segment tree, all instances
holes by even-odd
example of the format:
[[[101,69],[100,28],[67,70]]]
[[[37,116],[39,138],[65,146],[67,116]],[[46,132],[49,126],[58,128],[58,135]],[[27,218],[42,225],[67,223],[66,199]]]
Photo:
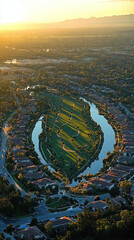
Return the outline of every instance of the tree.
[[[18,179],[21,180],[23,179],[23,177],[22,173],[19,173],[18,175]]]
[[[118,186],[114,186],[110,191],[110,195],[113,197],[115,197],[115,196],[119,195],[120,191],[119,192],[119,187]]]
[[[94,197],[94,201],[96,201],[100,200],[100,195],[99,197],[98,195]]]
[[[5,238],[3,234],[1,232],[0,234],[0,240],[4,240]]]
[[[85,228],[85,224],[84,217],[82,213],[78,213],[76,222],[77,226],[77,231],[81,232],[79,233],[84,233]]]
[[[89,201],[88,199],[85,199],[84,205],[87,205]]]
[[[122,191],[125,195],[125,196],[130,193],[130,192],[132,185],[131,181],[125,180],[120,182],[120,186],[122,190]]]
[[[66,235],[61,239],[63,240],[71,240],[71,232],[69,231],[67,231]]]
[[[131,212],[127,210],[125,210],[120,213],[121,220],[123,220],[124,221],[126,226],[133,220],[133,217]]]
[[[9,193],[17,191],[16,190],[14,184],[11,184],[9,187]]]
[[[8,224],[7,226],[7,230],[6,228],[7,233],[11,234],[13,230],[13,225],[12,224]]]
[[[49,237],[51,236],[53,231],[52,222],[48,221],[45,226],[45,228]]]
[[[1,206],[2,210],[3,211],[5,215],[10,216],[10,217],[13,216],[14,212],[14,207],[12,203],[7,199],[5,199],[7,198],[3,199],[3,202]]]
[[[32,218],[30,225],[30,226],[34,226],[37,225],[38,221],[37,222],[37,218]]]
[[[46,204],[50,204],[51,203],[51,199],[49,195],[46,200]]]

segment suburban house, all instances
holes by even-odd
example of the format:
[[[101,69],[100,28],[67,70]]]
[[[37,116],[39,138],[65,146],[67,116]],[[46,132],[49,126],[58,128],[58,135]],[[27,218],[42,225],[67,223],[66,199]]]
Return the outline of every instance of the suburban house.
[[[126,204],[126,199],[119,195],[120,196],[116,196],[116,197],[110,199],[111,204],[116,205],[120,207],[121,205],[121,203]]]
[[[107,173],[102,175],[101,174],[101,179],[104,179],[105,181],[110,183],[110,182],[114,180],[116,182],[118,182],[120,179],[121,178],[115,175],[109,174],[111,173]]]
[[[124,164],[133,165],[134,163],[134,157],[122,156],[120,157],[118,157],[120,158],[116,161],[122,164]]]
[[[88,209],[93,209],[91,210],[95,211],[99,209],[103,211],[107,211],[105,210],[107,209],[109,205],[105,202],[101,200],[97,200],[99,201],[94,201],[87,204],[85,208]]]
[[[43,233],[42,232],[37,226],[33,226],[31,227],[27,227],[23,229],[17,230],[16,229],[15,235],[14,235],[16,239],[23,239],[28,240],[43,239],[47,239],[46,235]]]
[[[106,182],[104,179],[100,178],[91,178],[89,181],[84,184],[84,188],[87,188],[85,189],[90,190],[91,188],[91,190],[95,187],[101,189],[106,189],[111,190],[114,186],[114,184],[112,183]]]
[[[125,156],[134,157],[134,148],[126,147],[125,148],[123,154]]]
[[[128,173],[125,171],[120,170],[116,169],[114,169],[114,168],[110,170],[109,173],[109,174],[117,176],[121,179],[122,178],[126,177]]]
[[[52,180],[48,178],[41,178],[43,179],[36,180],[32,182],[33,184],[37,185],[40,189],[44,187],[45,188],[46,188],[51,186],[53,190],[54,189],[55,189],[57,185],[56,182],[55,182]]]
[[[69,217],[61,217],[61,218],[53,220],[54,221],[50,221],[52,222],[52,227],[56,230],[60,229],[65,230],[66,230],[68,224],[73,223],[71,222],[75,222]]]
[[[45,173],[40,171],[41,172],[36,172],[23,174],[24,178],[28,180],[40,179],[44,177],[45,175]]]
[[[34,173],[38,171],[38,167],[35,165],[31,165],[33,166],[28,166],[23,168],[23,172],[26,173]]]
[[[118,182],[122,179],[126,178],[126,176],[134,171],[134,168],[132,167],[120,164],[118,164],[116,165],[105,174],[101,175],[101,178],[110,183],[113,179],[114,180],[117,182]]]
[[[19,168],[28,166],[32,166],[33,164],[33,162],[32,161],[28,162],[20,162],[15,165]]]
[[[130,174],[134,169],[133,167],[123,165],[119,164],[118,164],[112,168],[115,170],[117,170],[126,172],[126,174]]]
[[[24,162],[31,162],[31,160],[27,157],[18,157],[15,159],[15,163]]]

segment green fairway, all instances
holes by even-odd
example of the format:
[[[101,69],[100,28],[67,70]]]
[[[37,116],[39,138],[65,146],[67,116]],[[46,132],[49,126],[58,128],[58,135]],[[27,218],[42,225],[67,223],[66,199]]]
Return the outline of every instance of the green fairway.
[[[55,165],[56,165],[58,169],[64,173],[70,178],[76,174],[80,168],[90,160],[93,154],[97,148],[100,141],[100,136],[101,132],[99,127],[93,121],[90,116],[89,107],[83,102],[79,99],[72,97],[65,97],[54,94],[48,93],[43,94],[48,98],[50,106],[50,110],[48,114],[44,116],[43,123],[43,132],[41,136],[42,148],[49,162],[50,161]]]

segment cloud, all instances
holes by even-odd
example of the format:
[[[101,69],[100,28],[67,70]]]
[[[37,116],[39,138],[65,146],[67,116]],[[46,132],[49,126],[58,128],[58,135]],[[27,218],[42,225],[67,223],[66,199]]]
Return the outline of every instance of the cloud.
[[[134,2],[134,0],[106,0],[109,2],[123,2],[121,1],[128,2]]]
[[[134,0],[106,0],[109,2],[119,2],[123,1],[128,2],[134,2]]]
[[[116,2],[114,3],[119,2],[134,2],[134,0],[98,0],[98,2],[104,2],[102,3],[106,2],[104,3],[109,2]]]

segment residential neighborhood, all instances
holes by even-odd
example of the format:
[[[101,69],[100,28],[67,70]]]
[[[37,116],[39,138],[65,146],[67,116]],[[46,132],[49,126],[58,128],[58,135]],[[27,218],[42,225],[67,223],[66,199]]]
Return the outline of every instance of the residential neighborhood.
[[[133,13],[129,16],[112,16],[99,18],[100,23],[105,20],[105,28],[86,27],[73,29],[72,21],[66,21],[62,24],[70,24],[68,29],[59,28],[55,29],[34,29],[37,25],[28,30],[0,31],[0,120],[0,240],[36,239],[71,240],[114,240],[133,240],[134,232],[134,107],[134,65],[133,61],[134,53],[133,43],[134,37],[132,25]],[[124,22],[129,19],[124,28],[116,25],[119,19]],[[89,21],[80,19],[74,21],[76,25]],[[117,27],[108,27],[108,21],[114,22]],[[98,17],[90,19],[91,22],[98,21]],[[99,6],[107,4],[99,1]],[[112,0],[108,5],[115,4]],[[130,20],[131,26],[127,27]],[[125,0],[122,4],[126,5]]]

